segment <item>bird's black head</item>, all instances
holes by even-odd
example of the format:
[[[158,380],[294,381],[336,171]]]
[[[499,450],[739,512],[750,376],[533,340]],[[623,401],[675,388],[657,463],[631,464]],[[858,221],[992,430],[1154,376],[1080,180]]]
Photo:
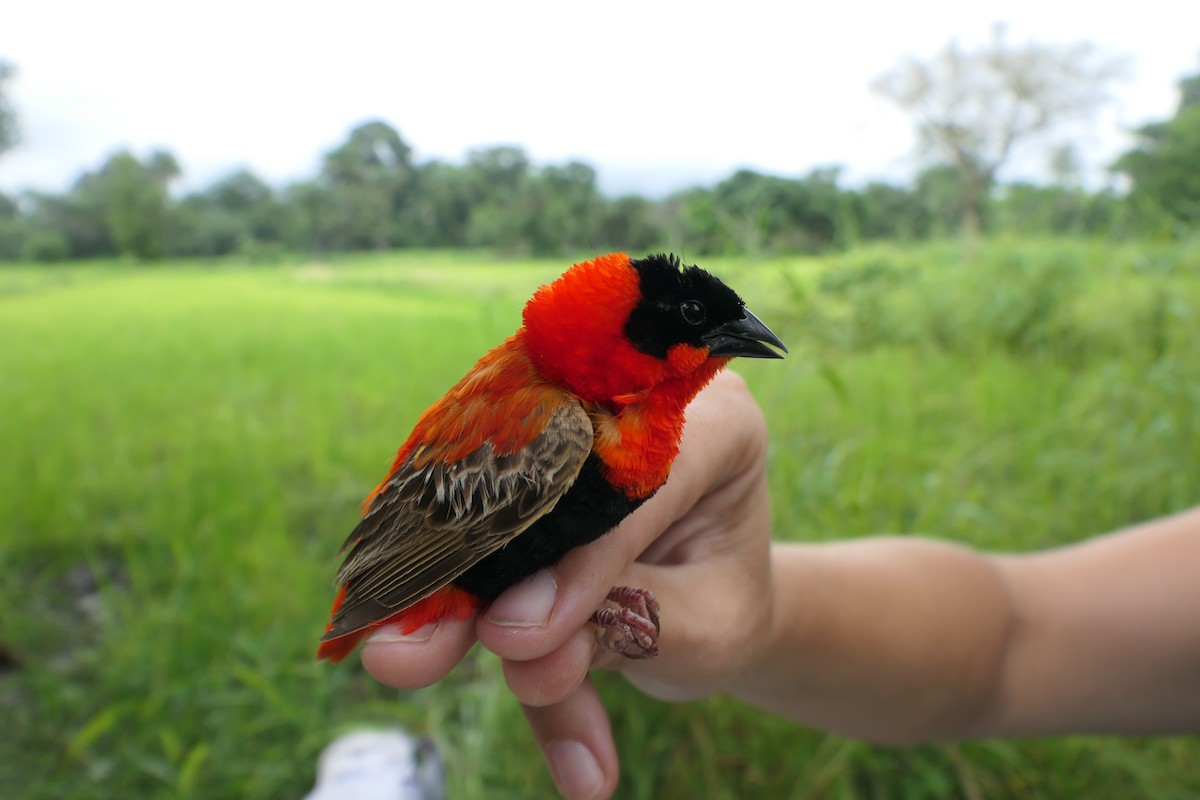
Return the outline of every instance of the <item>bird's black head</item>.
[[[760,320],[746,308],[743,300],[731,289],[714,276],[697,266],[683,266],[675,255],[655,254],[642,259],[630,259],[630,265],[639,273],[640,299],[629,315],[624,330],[625,335],[638,351],[659,358],[666,358],[671,347],[682,344],[708,349],[710,356],[736,356],[760,358],[782,358],[781,354],[766,345],[772,345],[786,352],[786,347]]]

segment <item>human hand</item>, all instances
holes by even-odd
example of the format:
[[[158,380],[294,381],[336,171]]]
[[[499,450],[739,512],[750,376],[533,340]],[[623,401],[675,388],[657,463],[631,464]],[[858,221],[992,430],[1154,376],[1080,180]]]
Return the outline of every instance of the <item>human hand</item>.
[[[400,688],[420,688],[443,678],[477,639],[501,658],[508,686],[520,702],[561,792],[571,798],[609,797],[617,784],[618,763],[607,716],[587,675],[590,667],[620,670],[630,682],[651,696],[672,701],[692,699],[728,688],[755,657],[768,636],[772,619],[769,502],[765,477],[766,429],[762,414],[740,377],[725,371],[689,407],[680,453],[664,488],[609,535],[570,553],[561,562],[503,593],[480,618],[438,623],[404,638],[387,625],[371,636],[361,654],[365,667],[379,681]],[[661,604],[660,656],[647,660],[629,660],[597,648],[587,620],[615,584],[651,589]]]

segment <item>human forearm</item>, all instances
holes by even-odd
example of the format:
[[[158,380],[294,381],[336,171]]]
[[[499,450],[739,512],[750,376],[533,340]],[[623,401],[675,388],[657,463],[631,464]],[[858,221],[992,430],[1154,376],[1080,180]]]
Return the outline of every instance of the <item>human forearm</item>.
[[[984,723],[987,734],[1110,733],[1146,734],[1197,731],[1200,721],[1200,508],[1056,550],[996,559],[1016,597],[1017,618],[996,702]]]
[[[915,538],[874,538],[824,545],[775,545],[772,552],[773,631],[747,669],[733,683],[731,691],[749,702],[820,728],[873,741],[904,743],[954,738],[1071,733],[1168,733],[1200,729],[1200,629],[1195,620],[1200,603],[1200,508],[1066,547],[1022,556],[991,556],[947,543]]]
[[[902,743],[968,736],[992,702],[1011,626],[1013,608],[1006,583],[992,559],[958,546],[922,538],[880,538],[821,545],[775,545],[773,549],[773,632],[751,668],[741,675],[731,692],[749,702],[819,728],[873,741]]]

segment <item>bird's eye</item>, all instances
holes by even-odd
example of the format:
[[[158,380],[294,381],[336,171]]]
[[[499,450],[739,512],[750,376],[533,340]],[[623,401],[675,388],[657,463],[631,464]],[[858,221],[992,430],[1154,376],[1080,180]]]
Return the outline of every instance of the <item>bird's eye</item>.
[[[699,302],[692,300],[682,302],[679,307],[681,315],[686,322],[692,325],[700,325],[706,320],[706,312],[704,306]]]

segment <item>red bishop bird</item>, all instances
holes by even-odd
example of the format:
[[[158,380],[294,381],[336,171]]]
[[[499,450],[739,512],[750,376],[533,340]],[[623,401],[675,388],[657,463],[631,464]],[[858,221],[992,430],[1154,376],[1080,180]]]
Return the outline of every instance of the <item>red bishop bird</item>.
[[[538,289],[524,309],[521,329],[482,358],[449,392],[425,412],[397,454],[388,475],[363,502],[364,514],[342,548],[349,551],[336,579],[340,587],[317,657],[339,662],[375,627],[391,623],[410,633],[435,620],[467,617],[511,586],[614,528],[662,485],[678,452],[686,405],[733,357],[780,358],[787,349],[730,288],[706,271],[661,253],[637,260],[619,252],[574,265],[557,280]],[[657,654],[658,606],[649,591],[617,586],[593,619],[601,645],[632,658]]]

